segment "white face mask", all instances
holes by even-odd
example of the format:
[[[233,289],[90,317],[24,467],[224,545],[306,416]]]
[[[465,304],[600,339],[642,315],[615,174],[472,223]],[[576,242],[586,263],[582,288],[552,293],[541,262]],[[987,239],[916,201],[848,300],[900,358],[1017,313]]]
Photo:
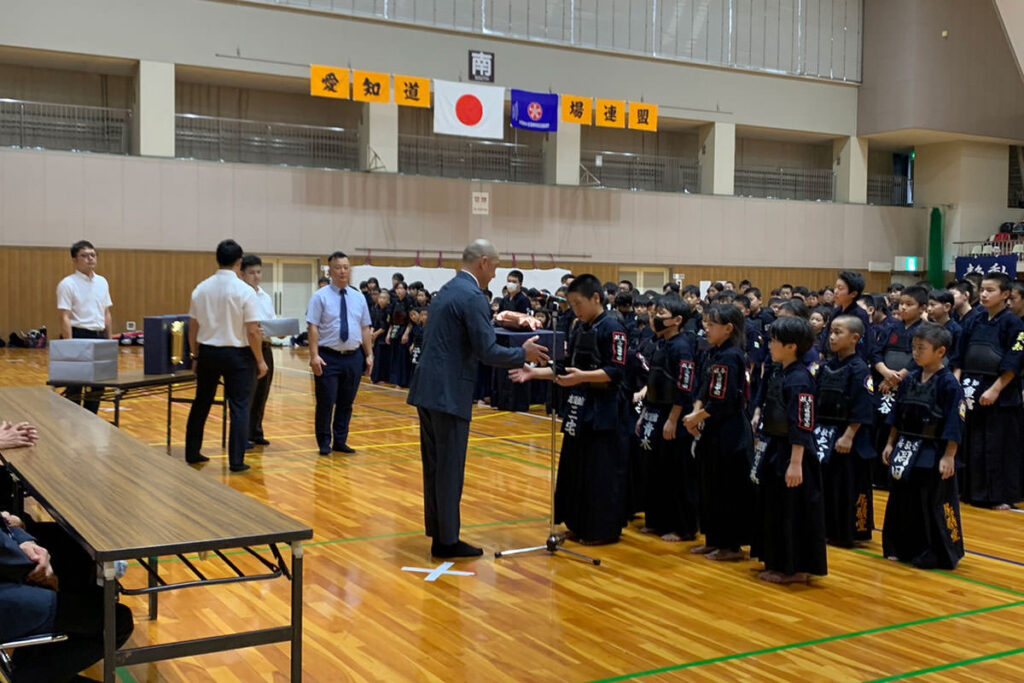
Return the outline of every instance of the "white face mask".
[[[507,282],[506,288],[510,295],[514,294],[518,291],[519,285],[514,282]]]

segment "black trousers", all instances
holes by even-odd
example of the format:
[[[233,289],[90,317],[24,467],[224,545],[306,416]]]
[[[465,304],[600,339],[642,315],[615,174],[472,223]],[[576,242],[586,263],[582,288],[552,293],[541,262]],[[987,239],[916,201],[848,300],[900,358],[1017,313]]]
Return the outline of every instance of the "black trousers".
[[[219,381],[223,378],[225,395],[230,413],[230,425],[228,451],[230,465],[243,465],[249,427],[249,401],[252,383],[255,377],[254,367],[255,360],[249,347],[220,347],[200,345],[197,364],[197,385],[195,397],[189,415],[186,432],[186,460],[200,455],[205,426],[216,392]]]
[[[77,404],[83,405],[85,409],[95,414],[98,413],[99,405],[99,401],[86,399],[83,403],[83,387],[72,387],[68,387],[64,395],[68,399]],[[72,339],[104,339],[105,335],[103,331],[96,331],[77,328],[72,328]],[[85,392],[93,391],[93,387],[84,387]]]
[[[468,444],[470,421],[450,414],[418,406],[424,489],[424,511],[426,535],[432,537],[437,543],[448,545],[458,542],[461,524],[460,506],[465,474],[466,453]]]
[[[23,648],[16,651],[13,659],[14,683],[62,682],[72,680],[77,674],[103,658],[103,591],[95,583],[96,566],[85,551],[57,524],[31,524],[29,530],[36,538],[39,544],[50,552],[53,568],[60,581],[60,590],[57,595],[57,607],[55,621],[38,634],[57,633],[67,635],[69,639],[60,643]],[[133,630],[133,619],[130,609],[124,605],[117,605],[115,615],[116,640],[118,648],[127,641]]]
[[[254,378],[250,400],[250,411],[248,440],[253,441],[264,438],[262,422],[274,372],[274,363],[272,345],[265,340],[262,346],[263,357],[268,369],[267,374],[261,379]]]
[[[365,366],[365,356],[361,348],[354,353],[345,355],[330,349],[320,348],[320,355],[325,363],[321,376],[315,378],[316,407],[315,412],[315,426],[317,442],[320,448],[331,447],[332,435],[334,447],[346,446],[353,405]]]

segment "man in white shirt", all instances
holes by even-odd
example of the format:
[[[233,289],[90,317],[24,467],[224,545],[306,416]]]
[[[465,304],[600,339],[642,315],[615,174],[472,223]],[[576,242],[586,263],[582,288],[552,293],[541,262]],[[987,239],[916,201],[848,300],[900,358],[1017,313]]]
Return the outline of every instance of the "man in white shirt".
[[[75,272],[61,280],[57,288],[57,306],[61,316],[62,339],[109,339],[111,335],[111,301],[107,279],[96,274],[97,252],[91,242],[80,240],[72,245],[70,250]],[[67,388],[65,396],[76,403],[82,403],[82,388]],[[99,401],[85,400],[84,407],[91,412],[98,413]]]
[[[185,453],[187,462],[193,464],[205,462],[209,459],[200,454],[206,420],[214,399],[219,381],[223,378],[225,395],[230,413],[230,428],[228,450],[230,472],[241,472],[250,468],[243,462],[249,426],[249,400],[252,381],[267,375],[267,366],[262,356],[262,334],[259,327],[260,313],[255,290],[240,279],[240,267],[243,250],[234,240],[228,239],[217,245],[216,256],[219,268],[216,273],[199,284],[192,292],[189,314],[189,343],[198,385],[187,423]]]
[[[247,450],[258,446],[266,446],[271,443],[264,437],[263,426],[263,417],[274,373],[274,362],[270,337],[261,326],[262,342],[262,357],[268,368],[266,375],[253,383],[250,400],[250,415]],[[276,319],[276,314],[272,298],[261,288],[262,276],[262,260],[258,255],[246,254],[241,261],[242,279],[255,290],[257,298],[261,322]]]
[[[347,255],[337,250],[328,259],[331,284],[317,290],[312,296],[307,312],[310,364],[315,377],[316,402],[315,429],[320,455],[328,455],[332,452],[351,453],[355,452],[347,443],[352,408],[358,389],[361,375],[371,373],[373,362],[371,320],[365,297],[357,288],[350,286],[351,267]]]

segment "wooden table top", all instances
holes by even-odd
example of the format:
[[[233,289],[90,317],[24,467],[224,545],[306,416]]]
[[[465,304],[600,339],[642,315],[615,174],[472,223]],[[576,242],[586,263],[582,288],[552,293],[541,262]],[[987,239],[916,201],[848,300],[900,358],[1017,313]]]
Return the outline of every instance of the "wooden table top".
[[[44,387],[0,388],[0,418],[13,423],[27,421],[38,427],[41,438],[36,446],[0,452],[0,458],[11,466],[43,506],[80,540],[97,562],[310,539],[312,529],[231,488],[199,474],[182,461],[168,457]]]
[[[139,371],[120,374],[117,378],[108,380],[77,381],[60,381],[50,380],[46,382],[48,386],[62,387],[73,386],[86,386],[107,388],[126,389],[156,386],[195,381],[196,377],[194,371],[186,370],[174,373],[160,374],[145,374]]]

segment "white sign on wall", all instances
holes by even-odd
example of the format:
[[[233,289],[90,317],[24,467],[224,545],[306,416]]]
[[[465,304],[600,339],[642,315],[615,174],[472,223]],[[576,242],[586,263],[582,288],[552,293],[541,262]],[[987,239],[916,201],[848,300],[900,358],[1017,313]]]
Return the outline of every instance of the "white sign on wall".
[[[474,191],[472,194],[472,215],[489,215],[489,192],[485,191]]]

